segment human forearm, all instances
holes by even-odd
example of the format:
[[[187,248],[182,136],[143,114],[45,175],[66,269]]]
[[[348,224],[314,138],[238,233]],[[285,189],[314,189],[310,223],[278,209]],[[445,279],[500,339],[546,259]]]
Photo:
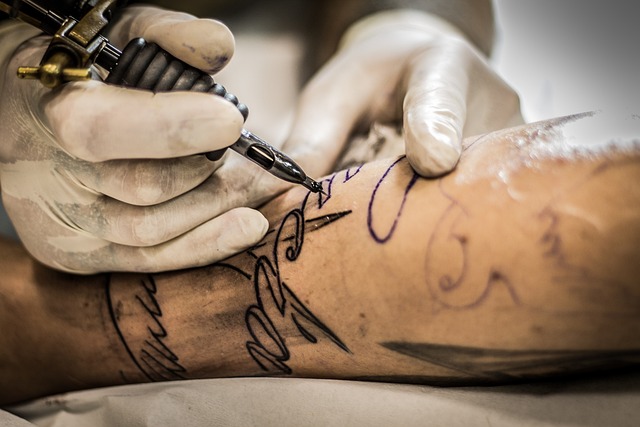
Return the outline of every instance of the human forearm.
[[[7,403],[67,390],[83,389],[117,382],[118,367],[113,362],[118,343],[105,331],[109,324],[103,322],[104,290],[104,277],[90,276],[74,276],[59,273],[44,267],[33,260],[21,245],[0,238],[0,254],[3,264],[0,282],[0,323],[4,332],[0,338],[0,402]]]
[[[22,313],[43,313],[24,328],[34,336],[44,335],[43,342],[33,339],[21,346],[20,355],[38,350],[39,360],[50,360],[46,385],[21,398],[63,390],[126,382],[225,376],[282,375],[334,378],[362,378],[446,384],[466,382],[495,382],[629,363],[638,358],[640,303],[638,256],[634,247],[639,235],[640,193],[627,185],[639,178],[638,149],[572,158],[563,155],[564,140],[554,142],[552,136],[561,134],[562,120],[553,125],[535,125],[470,141],[460,168],[452,175],[436,180],[419,179],[404,160],[373,163],[334,174],[325,181],[326,198],[295,189],[263,208],[271,223],[271,231],[260,245],[245,253],[206,268],[155,275],[115,275],[82,279],[64,275],[23,274],[32,267],[14,270],[16,277],[29,283],[22,295]],[[39,375],[35,364],[15,374]],[[555,146],[559,156],[547,156]]]

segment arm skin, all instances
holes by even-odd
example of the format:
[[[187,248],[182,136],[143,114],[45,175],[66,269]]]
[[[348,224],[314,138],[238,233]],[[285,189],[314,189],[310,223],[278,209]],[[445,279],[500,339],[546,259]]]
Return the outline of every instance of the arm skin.
[[[0,278],[0,360],[1,402],[8,403],[64,391],[126,383],[191,378],[274,375],[283,376],[363,379],[438,384],[496,383],[636,364],[640,355],[640,252],[640,188],[640,149],[637,143],[622,147],[567,149],[569,128],[595,119],[586,115],[520,127],[468,140],[461,164],[454,173],[433,181],[417,177],[404,159],[384,160],[338,172],[324,181],[326,198],[294,188],[262,209],[271,222],[271,231],[260,245],[221,263],[204,268],[151,275],[121,274],[81,277],[51,271],[35,263],[22,249],[5,241],[1,246],[2,274]]]

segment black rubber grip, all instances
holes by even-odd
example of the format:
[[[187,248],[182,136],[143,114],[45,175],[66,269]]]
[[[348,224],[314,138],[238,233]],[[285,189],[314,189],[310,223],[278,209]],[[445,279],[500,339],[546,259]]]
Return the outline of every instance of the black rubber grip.
[[[127,87],[132,87],[149,90],[156,92],[181,91],[207,92],[224,98],[236,106],[246,122],[249,113],[248,106],[239,102],[237,97],[230,93],[221,85],[215,82],[210,75],[187,64],[173,56],[154,43],[148,43],[142,38],[137,38],[130,41],[122,52],[117,64],[111,71],[106,79],[106,83]],[[206,155],[212,160],[217,160],[223,155],[225,150],[219,150]]]

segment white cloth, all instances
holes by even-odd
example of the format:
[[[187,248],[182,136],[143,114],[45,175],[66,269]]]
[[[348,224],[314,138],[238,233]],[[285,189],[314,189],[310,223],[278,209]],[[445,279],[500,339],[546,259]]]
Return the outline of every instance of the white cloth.
[[[40,427],[122,426],[139,427],[185,426],[189,427],[222,426],[365,426],[369,427],[382,426],[602,426],[617,427],[636,426],[640,417],[640,371],[629,373],[619,373],[583,379],[565,380],[532,384],[489,387],[444,388],[424,386],[327,380],[266,378],[249,378],[198,380],[113,387],[50,397],[12,408],[12,412]],[[20,427],[25,424],[17,423],[4,425]]]

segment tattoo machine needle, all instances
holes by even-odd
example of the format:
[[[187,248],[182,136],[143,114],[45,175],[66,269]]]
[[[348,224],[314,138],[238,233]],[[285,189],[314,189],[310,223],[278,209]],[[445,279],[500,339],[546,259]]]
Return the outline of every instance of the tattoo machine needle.
[[[283,153],[270,146],[260,138],[253,134],[243,129],[239,140],[231,146],[232,149],[257,164],[265,170],[277,177],[286,181],[299,184],[303,186],[312,192],[317,193],[319,192],[324,193],[322,186],[319,182],[315,181],[307,176],[300,166],[294,161]]]
[[[183,90],[212,93],[222,97],[231,102],[237,107],[245,121],[248,116],[248,107],[238,101],[237,97],[230,93],[221,85],[215,82],[208,74],[189,66],[175,58],[155,44],[149,43],[140,38],[131,41],[126,47],[105,82],[119,85],[161,91],[170,91]],[[294,160],[249,131],[242,129],[240,138],[229,147],[237,153],[250,160],[277,178],[300,185],[315,193],[322,192],[322,185],[310,178]],[[224,150],[208,153],[207,157],[213,160],[220,158]]]
[[[174,57],[154,43],[147,43],[142,37],[131,40],[122,52],[111,44],[100,32],[108,25],[112,10],[117,7],[118,0],[99,0],[91,9],[78,10],[74,15],[83,17],[78,21],[72,16],[62,16],[40,5],[38,1],[26,0],[9,2],[2,0],[0,6],[1,11],[30,24],[54,36],[44,56],[39,67],[20,67],[17,75],[22,78],[39,79],[45,86],[53,88],[67,81],[90,79],[92,75],[91,65],[98,65],[108,72],[106,83],[160,92],[173,91],[188,91],[209,93],[220,96],[233,103],[247,121],[248,108],[209,75]],[[286,155],[246,130],[242,130],[240,138],[229,147],[276,177],[303,186],[314,193],[323,192],[322,185],[306,175],[302,168]],[[222,156],[224,149],[206,154],[209,159],[216,160]]]
[[[112,84],[151,90],[156,92],[182,90],[211,93],[222,97],[235,105],[245,120],[248,116],[248,107],[238,101],[237,97],[229,92],[221,85],[215,82],[210,75],[190,66],[171,55],[154,43],[148,43],[141,37],[129,42],[114,64],[98,64],[111,71],[105,81]],[[308,177],[300,166],[291,158],[248,131],[243,129],[240,138],[229,147],[276,177],[292,183],[299,184],[316,193],[322,191],[322,185]],[[222,156],[224,150],[208,153],[207,157],[214,160]]]

